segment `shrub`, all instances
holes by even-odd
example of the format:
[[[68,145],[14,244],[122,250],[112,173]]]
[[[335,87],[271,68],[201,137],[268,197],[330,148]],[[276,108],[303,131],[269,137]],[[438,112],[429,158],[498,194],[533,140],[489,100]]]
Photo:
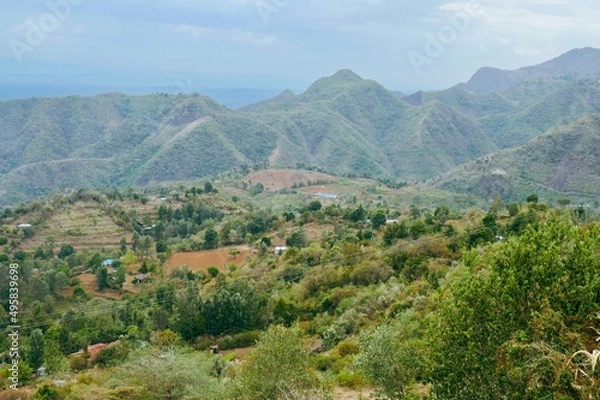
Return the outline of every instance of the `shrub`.
[[[359,353],[360,347],[358,343],[354,341],[342,341],[337,345],[336,349],[340,356],[344,357],[348,355],[354,355]]]
[[[207,269],[208,274],[213,278],[214,278],[219,274],[219,270],[217,267],[213,266],[209,266]]]
[[[225,350],[237,348],[241,348],[253,346],[259,338],[260,331],[247,331],[249,332],[244,332],[233,335],[228,335],[224,337],[217,340],[217,344],[220,350]]]
[[[336,382],[341,386],[351,389],[356,389],[360,388],[364,386],[364,378],[361,373],[353,372],[345,369],[338,373],[335,377]]]
[[[103,349],[99,352],[96,358],[95,363],[100,366],[114,366],[119,364],[126,359],[128,355],[130,350],[126,343],[122,342],[118,342],[110,345]]]
[[[69,360],[69,365],[72,371],[80,371],[88,369],[90,366],[87,358],[83,355],[75,355],[77,356],[72,356]]]

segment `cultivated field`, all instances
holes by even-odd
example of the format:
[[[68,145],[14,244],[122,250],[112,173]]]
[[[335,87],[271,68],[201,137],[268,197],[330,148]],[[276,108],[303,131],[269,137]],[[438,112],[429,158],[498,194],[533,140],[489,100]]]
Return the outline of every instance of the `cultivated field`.
[[[290,188],[295,184],[302,184],[306,185],[310,182],[321,181],[338,181],[340,178],[328,174],[316,172],[298,170],[268,169],[254,172],[246,176],[245,179],[253,184],[262,183],[268,191],[277,191],[286,188]]]
[[[226,271],[227,266],[233,263],[239,266],[243,264],[246,258],[252,251],[248,246],[234,246],[226,248],[205,251],[191,252],[182,252],[173,254],[166,263],[165,271],[167,275],[174,269],[186,266],[192,271],[201,271],[206,272],[209,266],[213,266],[218,268],[222,272]],[[234,258],[229,252],[235,249],[241,252]]]

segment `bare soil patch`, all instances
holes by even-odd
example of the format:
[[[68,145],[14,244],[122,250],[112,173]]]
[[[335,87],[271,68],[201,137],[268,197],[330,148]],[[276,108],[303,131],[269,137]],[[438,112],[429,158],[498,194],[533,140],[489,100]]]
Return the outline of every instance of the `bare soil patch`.
[[[301,184],[308,185],[310,180],[311,183],[318,181],[328,181],[333,182],[339,180],[339,178],[328,174],[318,172],[297,170],[290,170],[268,169],[253,172],[245,177],[247,180],[253,182],[251,184],[262,183],[268,191],[277,191],[286,188],[290,188],[295,184]]]
[[[219,271],[224,272],[229,264],[234,263],[238,266],[242,265],[245,261],[246,257],[253,252],[248,246],[234,246],[220,249],[194,252],[182,252],[173,254],[166,263],[165,271],[168,275],[172,270],[186,266],[192,271],[201,271],[205,272],[209,266],[217,267]],[[234,258],[229,252],[235,248],[241,252]]]

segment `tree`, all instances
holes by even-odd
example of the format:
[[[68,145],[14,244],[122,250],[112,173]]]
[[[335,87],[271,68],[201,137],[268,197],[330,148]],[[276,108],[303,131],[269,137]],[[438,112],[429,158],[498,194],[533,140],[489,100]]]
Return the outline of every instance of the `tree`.
[[[101,291],[109,287],[108,271],[106,267],[102,267],[98,270],[97,274],[97,278],[98,290]]]
[[[204,248],[207,249],[214,249],[218,247],[218,234],[215,229],[211,228],[208,228],[205,233],[205,237]]]
[[[229,251],[229,253],[235,260],[237,256],[241,253],[239,249],[235,248]]]
[[[113,286],[116,289],[121,290],[126,279],[126,269],[125,265],[120,265],[117,269],[117,270],[115,274]]]
[[[120,250],[122,254],[125,254],[127,251],[127,244],[126,237],[125,239],[124,237],[120,239]]]
[[[360,337],[360,352],[355,359],[355,363],[359,370],[370,380],[374,383],[377,389],[377,394],[387,399],[405,399],[417,377],[421,376],[428,357],[426,342],[419,338],[419,334],[414,321],[402,321],[398,323],[381,325]]]
[[[282,326],[271,326],[266,332],[262,332],[255,348],[249,356],[242,373],[242,380],[246,399],[268,400],[279,399],[296,391],[303,391],[317,388],[318,384],[310,373],[309,352],[304,348],[300,331],[298,327],[286,328]]]
[[[217,400],[234,398],[231,393],[233,385],[223,385],[218,378],[211,374],[214,364],[213,357],[206,352],[200,352],[192,351],[186,348],[178,348],[159,357],[156,356],[157,348],[151,347],[130,355],[130,360],[114,371],[111,378],[123,382],[124,386],[135,387],[135,395],[118,397],[123,398],[135,398],[153,400],[173,400],[182,399]]]
[[[526,200],[529,203],[538,203],[539,199],[539,198],[537,194],[532,194],[528,196]]]
[[[316,212],[322,209],[322,204],[320,201],[316,200],[315,200],[311,202],[310,202],[307,208],[310,212]]]
[[[291,247],[295,247],[302,248],[307,246],[307,239],[304,231],[303,230],[299,230],[292,233],[286,240],[286,245]]]
[[[55,374],[68,371],[69,367],[68,361],[61,351],[59,344],[56,340],[51,338],[46,340],[44,352],[44,363],[47,369],[47,373],[51,375],[55,375]]]
[[[29,347],[28,364],[34,369],[41,367],[44,361],[44,355],[45,343],[44,336],[43,332],[39,329],[34,329],[31,333],[29,337]]]
[[[214,187],[210,181],[206,181],[204,185],[204,192],[208,194],[212,193],[214,191]]]
[[[75,248],[69,244],[62,244],[64,245],[60,246],[60,250],[58,253],[58,258],[64,259],[73,254],[75,254]]]
[[[496,216],[493,214],[489,213],[482,219],[482,223],[484,227],[487,227],[493,230],[494,232],[496,229]]]
[[[561,361],[560,353],[573,354],[577,349],[577,342],[593,340],[586,332],[590,316],[595,314],[600,307],[600,281],[597,276],[600,265],[597,255],[600,250],[600,226],[595,225],[587,229],[578,228],[568,217],[550,215],[547,220],[535,226],[527,226],[520,237],[505,241],[491,248],[483,255],[475,251],[466,253],[456,279],[441,299],[439,322],[432,333],[439,341],[436,346],[433,372],[434,392],[440,398],[456,399],[545,398],[572,398],[574,374],[565,368],[567,357]]]
[[[507,207],[509,214],[510,217],[515,217],[519,212],[519,205],[516,203],[510,203]]]
[[[378,229],[386,224],[387,219],[386,214],[384,210],[377,210],[373,216],[371,217],[371,221],[373,228]]]

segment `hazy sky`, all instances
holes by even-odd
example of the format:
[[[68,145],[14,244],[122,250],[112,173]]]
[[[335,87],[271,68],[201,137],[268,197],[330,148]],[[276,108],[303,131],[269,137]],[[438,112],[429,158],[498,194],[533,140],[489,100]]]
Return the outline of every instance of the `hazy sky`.
[[[377,80],[388,88],[410,92],[417,89],[442,89],[467,80],[480,66],[492,66],[511,69],[548,60],[573,48],[600,47],[600,8],[595,0],[486,0],[471,2],[384,0],[47,0],[1,1],[0,26],[0,83],[64,83],[130,86],[236,87],[303,90],[313,81],[343,68],[350,68],[365,78]]]

